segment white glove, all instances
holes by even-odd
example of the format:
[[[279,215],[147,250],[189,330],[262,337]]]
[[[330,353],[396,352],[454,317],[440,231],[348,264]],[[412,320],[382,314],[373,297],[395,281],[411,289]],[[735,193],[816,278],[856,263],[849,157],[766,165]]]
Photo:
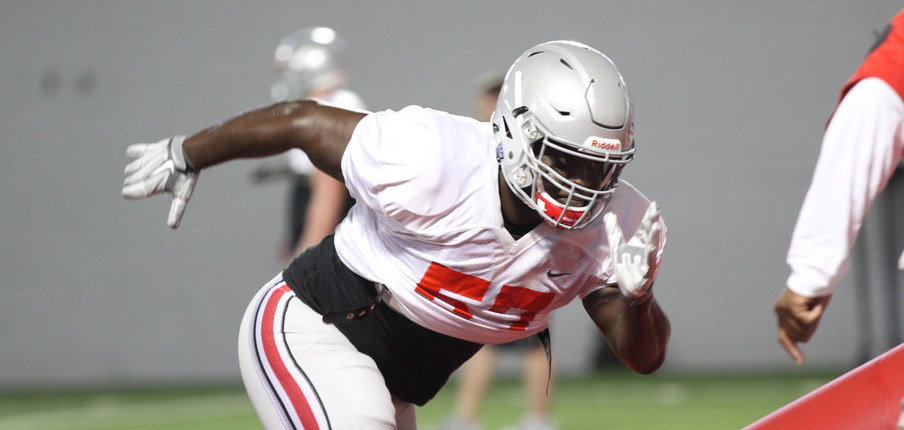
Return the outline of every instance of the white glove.
[[[139,199],[165,192],[172,194],[173,198],[166,225],[174,229],[178,227],[199,176],[185,156],[182,146],[185,136],[176,136],[149,144],[143,143],[130,145],[127,149],[127,156],[136,158],[127,165],[124,172],[126,177],[123,183],[122,194],[126,199]]]
[[[604,215],[604,221],[617,282],[621,291],[624,296],[635,299],[647,298],[658,271],[658,262],[656,256],[661,240],[660,211],[656,202],[652,202],[648,208],[639,226],[631,239],[626,244],[622,230],[619,226],[616,214],[609,212]]]
[[[900,257],[899,256],[898,266],[899,270],[904,270],[904,253],[903,251]]]

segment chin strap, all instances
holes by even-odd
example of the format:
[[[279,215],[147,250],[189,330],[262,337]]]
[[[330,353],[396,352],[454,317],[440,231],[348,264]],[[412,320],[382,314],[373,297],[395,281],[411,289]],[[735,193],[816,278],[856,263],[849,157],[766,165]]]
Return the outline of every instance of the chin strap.
[[[373,314],[377,306],[383,299],[384,292],[389,293],[385,289],[384,285],[379,283],[375,283],[375,296],[371,301],[359,307],[332,311],[325,313],[322,317],[322,322],[329,324],[334,324],[347,321],[356,321]]]

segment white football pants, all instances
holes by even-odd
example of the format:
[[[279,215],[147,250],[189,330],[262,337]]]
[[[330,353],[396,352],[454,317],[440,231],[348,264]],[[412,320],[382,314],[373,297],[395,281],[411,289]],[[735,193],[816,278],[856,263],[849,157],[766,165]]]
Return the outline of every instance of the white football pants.
[[[321,316],[303,303],[283,280],[280,274],[263,287],[256,295],[246,310],[240,328],[238,346],[240,367],[244,385],[256,412],[266,429],[333,429],[337,430],[354,429],[416,429],[415,405],[390,396],[381,373],[371,358],[359,352],[335,326],[321,322]]]

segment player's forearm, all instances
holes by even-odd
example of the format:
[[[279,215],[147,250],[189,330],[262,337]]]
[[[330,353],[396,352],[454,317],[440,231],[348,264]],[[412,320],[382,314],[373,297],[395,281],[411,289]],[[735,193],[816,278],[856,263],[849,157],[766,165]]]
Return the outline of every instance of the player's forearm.
[[[623,362],[634,371],[645,374],[651,373],[658,369],[664,361],[670,336],[670,322],[654,298],[640,305],[631,305],[629,299],[624,300],[624,314],[614,334],[614,349]]]
[[[614,352],[624,364],[633,370],[645,374],[651,373],[660,367],[664,360],[670,335],[670,324],[666,315],[653,297],[641,304],[621,294],[617,288],[604,288],[588,295],[583,301],[585,309],[608,341]]]
[[[310,176],[312,193],[305,216],[304,228],[296,250],[296,255],[311,245],[317,244],[327,235],[333,232],[341,219],[342,212],[345,206],[348,193],[344,185],[320,171],[316,171]]]
[[[355,126],[364,114],[340,109],[309,100],[276,104],[243,113],[222,123],[206,129],[186,139],[184,146],[186,155],[195,168],[200,169],[238,158],[254,158],[275,155],[293,148],[299,148],[306,152],[314,164],[331,175],[341,174],[339,167],[341,156]]]

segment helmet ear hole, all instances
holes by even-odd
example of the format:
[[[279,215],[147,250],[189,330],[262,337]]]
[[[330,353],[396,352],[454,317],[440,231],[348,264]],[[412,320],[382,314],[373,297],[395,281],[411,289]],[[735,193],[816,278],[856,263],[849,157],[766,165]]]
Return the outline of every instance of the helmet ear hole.
[[[512,139],[512,134],[506,119],[503,115],[502,120],[502,122],[505,130],[505,134],[508,139]]]

